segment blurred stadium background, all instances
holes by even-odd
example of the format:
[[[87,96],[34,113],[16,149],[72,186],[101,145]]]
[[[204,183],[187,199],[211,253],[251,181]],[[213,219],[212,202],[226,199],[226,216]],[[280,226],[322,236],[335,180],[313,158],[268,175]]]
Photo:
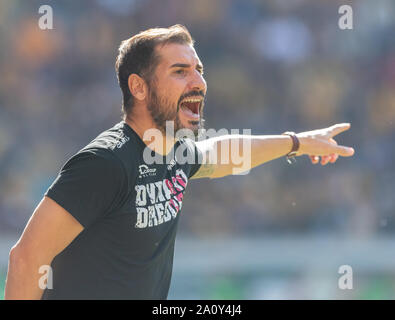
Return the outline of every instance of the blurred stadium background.
[[[286,130],[302,131],[324,127],[340,122],[351,122],[352,130],[339,136],[339,143],[353,146],[357,152],[352,159],[339,159],[335,165],[313,166],[305,156],[291,166],[283,159],[278,159],[252,171],[249,175],[212,180],[194,181],[187,192],[177,239],[173,277],[169,299],[395,299],[395,161],[395,34],[395,2],[391,0],[320,1],[314,0],[273,1],[212,0],[130,0],[44,1],[0,0],[0,297],[2,297],[9,250],[18,238],[35,207],[65,161],[98,134],[120,120],[121,92],[117,85],[114,63],[120,41],[146,28],[181,23],[187,26],[195,39],[197,51],[205,66],[208,94],[205,112],[207,128],[251,128],[254,134],[278,134]],[[45,3],[54,9],[54,29],[43,31],[38,28],[38,8]],[[354,13],[354,30],[338,29],[338,7],[350,3]],[[351,265],[354,273],[353,290],[339,290],[338,284],[340,265]]]

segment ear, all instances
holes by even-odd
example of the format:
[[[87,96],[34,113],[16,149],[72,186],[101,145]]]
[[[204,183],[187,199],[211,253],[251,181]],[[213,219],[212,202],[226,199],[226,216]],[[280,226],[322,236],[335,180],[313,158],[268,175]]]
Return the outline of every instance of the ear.
[[[140,75],[134,74],[130,74],[128,80],[128,86],[131,93],[136,99],[141,101],[145,99],[147,95],[148,89],[147,85],[144,79],[139,76]]]

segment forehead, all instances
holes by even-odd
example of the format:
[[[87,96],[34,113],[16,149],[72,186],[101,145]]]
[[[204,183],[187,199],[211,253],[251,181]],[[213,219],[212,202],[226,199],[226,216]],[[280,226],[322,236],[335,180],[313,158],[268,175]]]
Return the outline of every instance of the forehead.
[[[193,65],[198,64],[202,64],[194,48],[190,45],[186,44],[182,44],[170,43],[156,48],[156,52],[160,55],[160,65],[165,68],[169,67],[176,63],[189,64]]]

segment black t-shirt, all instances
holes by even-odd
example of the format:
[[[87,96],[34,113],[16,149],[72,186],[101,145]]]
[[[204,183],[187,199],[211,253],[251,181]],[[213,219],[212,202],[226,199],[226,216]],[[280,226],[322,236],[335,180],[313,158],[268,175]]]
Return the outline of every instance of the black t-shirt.
[[[129,125],[122,121],[101,134],[65,163],[56,179],[45,194],[59,204],[81,223],[84,229],[52,262],[53,289],[45,289],[42,299],[166,299],[171,281],[174,247],[177,227],[184,194],[189,179],[199,169],[202,156],[191,139],[179,139],[168,157],[161,156],[164,163],[146,164],[144,156],[145,144]],[[176,158],[178,154],[186,156],[195,162],[183,163]],[[149,149],[151,155],[160,156]]]

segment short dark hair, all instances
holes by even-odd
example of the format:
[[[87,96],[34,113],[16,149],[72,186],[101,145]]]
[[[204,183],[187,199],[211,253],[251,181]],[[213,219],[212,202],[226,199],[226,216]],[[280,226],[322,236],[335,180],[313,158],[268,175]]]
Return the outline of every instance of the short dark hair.
[[[168,28],[152,28],[141,32],[126,40],[122,41],[119,49],[119,53],[117,57],[115,67],[119,84],[123,95],[122,111],[125,119],[132,109],[134,103],[133,96],[130,92],[128,85],[128,79],[131,74],[137,74],[150,84],[152,77],[159,62],[159,56],[155,53],[155,49],[159,44],[164,45],[170,43],[176,43],[193,45],[194,41],[186,27],[180,24],[176,24]]]

